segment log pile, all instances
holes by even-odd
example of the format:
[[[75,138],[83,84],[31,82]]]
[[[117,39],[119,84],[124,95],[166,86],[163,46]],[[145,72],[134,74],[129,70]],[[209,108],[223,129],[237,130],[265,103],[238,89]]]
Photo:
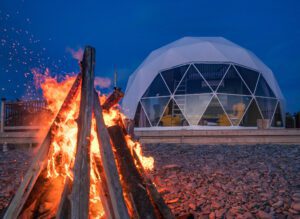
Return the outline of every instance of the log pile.
[[[136,153],[131,151],[125,137],[127,133],[121,118],[117,121],[116,125],[106,128],[103,117],[102,110],[108,111],[124,96],[120,89],[116,88],[113,93],[101,107],[98,95],[94,87],[95,48],[90,47],[86,47],[81,65],[81,71],[78,75],[58,114],[44,139],[36,156],[17,192],[11,202],[3,218],[89,218],[90,174],[90,154],[92,117],[93,113],[96,121],[96,129],[99,146],[100,156],[93,159],[96,164],[101,179],[100,192],[100,199],[104,209],[105,214],[105,218],[120,218],[124,219],[129,218],[174,218],[170,210],[160,195],[151,181],[146,175],[142,165]],[[56,126],[57,122],[61,120],[62,113],[68,112],[70,105],[74,100],[75,94],[80,91],[81,96],[78,122],[77,145],[73,171],[73,179],[58,177],[49,180],[46,176],[47,172],[46,165],[48,159],[53,130]],[[56,197],[51,199],[48,197]]]

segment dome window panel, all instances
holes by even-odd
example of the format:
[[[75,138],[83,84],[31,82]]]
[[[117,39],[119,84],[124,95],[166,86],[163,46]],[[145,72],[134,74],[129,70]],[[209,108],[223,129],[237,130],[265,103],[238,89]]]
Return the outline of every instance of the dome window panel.
[[[200,94],[198,95],[185,95],[175,96],[174,98],[177,104],[183,113],[185,117],[188,121],[190,125],[197,125],[206,108],[212,97],[212,94]]]
[[[145,113],[142,107],[141,108],[141,103],[139,102],[136,112],[134,119],[135,127],[149,127],[151,126]]]
[[[283,125],[282,115],[280,107],[280,103],[278,102],[275,113],[274,114],[273,119],[271,125],[271,126],[276,127],[283,127],[284,123]]]
[[[146,91],[143,96],[144,97],[153,97],[162,96],[166,96],[170,95],[170,93],[165,83],[160,75],[161,74],[158,74]]]
[[[258,107],[255,100],[253,99],[250,104],[250,105],[247,110],[240,124],[241,126],[252,127],[256,127],[257,125],[257,121],[258,119],[262,119],[262,117]]]
[[[274,93],[273,92],[266,81],[262,75],[260,75],[258,83],[256,88],[255,95],[257,96],[274,97],[275,97]]]
[[[193,65],[191,65],[189,69],[187,71],[184,77],[178,86],[175,92],[175,95],[190,94],[204,93],[208,93],[212,92],[212,91],[209,86],[202,77]]]
[[[218,95],[217,95],[221,103],[227,114],[233,125],[238,125],[240,122],[251,100],[251,96],[230,95],[223,94],[220,94]]]
[[[156,126],[158,123],[164,111],[166,106],[170,99],[170,97],[157,97],[153,98],[145,98],[141,99],[141,101],[142,105],[145,110],[145,112],[147,115],[150,121],[152,126]]]
[[[259,74],[257,71],[254,71],[250,69],[235,65],[236,68],[239,73],[247,85],[249,89],[250,89],[253,94],[257,83],[257,81]]]
[[[217,92],[220,93],[238,94],[249,95],[251,94],[249,90],[244,83],[233,66],[230,66],[230,67],[225,76],[221,82],[218,88]]]
[[[229,66],[228,64],[195,64],[196,68],[198,69],[201,74],[205,79],[213,90],[216,90],[221,81]]]
[[[272,119],[272,117],[274,113],[277,102],[277,99],[270,98],[266,98],[256,97],[257,102],[260,109],[265,120],[266,119]]]
[[[168,104],[158,124],[158,126],[187,126],[189,125],[182,113],[180,109],[176,103],[173,99],[171,99]]]
[[[172,94],[175,90],[181,80],[183,76],[187,70],[189,65],[185,65],[183,66],[182,66],[171,69],[161,72],[161,74],[165,81],[168,87]]]
[[[229,120],[220,103],[216,97],[213,97],[211,101],[205,111],[198,124],[198,125],[203,126],[231,126],[231,122]]]

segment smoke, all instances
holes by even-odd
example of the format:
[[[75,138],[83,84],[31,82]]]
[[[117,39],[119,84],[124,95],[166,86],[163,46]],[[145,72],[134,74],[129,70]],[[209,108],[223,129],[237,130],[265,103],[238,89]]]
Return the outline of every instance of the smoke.
[[[82,48],[80,48],[77,50],[75,50],[71,48],[70,48],[65,49],[71,54],[73,58],[79,61],[81,61],[83,56],[83,52],[84,52]]]
[[[111,82],[112,83],[110,78],[106,78],[105,76],[105,78],[101,77],[95,77],[94,83],[95,87],[104,88],[108,88],[111,86]]]

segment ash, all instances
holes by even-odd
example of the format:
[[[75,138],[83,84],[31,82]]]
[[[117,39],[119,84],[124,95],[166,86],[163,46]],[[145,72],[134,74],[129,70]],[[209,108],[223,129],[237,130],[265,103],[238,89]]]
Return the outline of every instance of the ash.
[[[143,146],[145,155],[155,157],[155,169],[150,175],[165,200],[175,215],[185,218],[300,218],[300,145],[251,145],[228,146],[224,145],[208,146],[201,146],[165,144],[149,144]]]
[[[29,167],[32,157],[32,151],[26,148],[22,149],[13,149],[6,152],[2,152],[2,148],[1,147],[0,156],[0,218],[3,214],[10,201],[17,190],[25,174]]]

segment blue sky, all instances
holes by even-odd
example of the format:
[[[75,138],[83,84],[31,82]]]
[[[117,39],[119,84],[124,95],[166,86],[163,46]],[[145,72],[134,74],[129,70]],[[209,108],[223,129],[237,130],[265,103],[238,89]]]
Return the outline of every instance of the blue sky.
[[[11,99],[24,96],[32,82],[29,73],[31,69],[36,67],[43,68],[48,67],[53,74],[63,74],[67,72],[78,72],[77,62],[70,55],[67,48],[77,49],[88,44],[93,46],[97,49],[96,75],[104,77],[113,77],[114,65],[119,71],[119,84],[125,90],[128,77],[151,51],[184,36],[222,36],[252,51],[272,69],[287,100],[287,109],[292,112],[300,111],[300,22],[300,1],[295,0],[281,1],[272,0],[232,1],[188,1],[154,1],[92,1],[26,0],[0,0],[0,96]]]

